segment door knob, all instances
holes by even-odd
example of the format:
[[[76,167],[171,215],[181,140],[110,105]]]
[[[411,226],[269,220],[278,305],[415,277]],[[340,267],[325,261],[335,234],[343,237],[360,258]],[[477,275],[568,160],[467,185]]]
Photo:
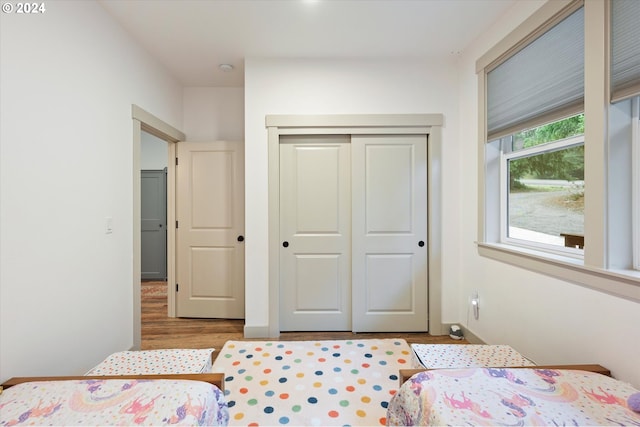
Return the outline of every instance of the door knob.
[[[419,247],[424,247],[425,243],[424,241],[419,241],[418,244]]]
[[[237,237],[237,241],[239,242],[243,242],[244,240],[244,236],[241,235]]]
[[[283,245],[283,247],[287,248],[289,246],[289,242],[285,241],[284,241],[282,245]]]

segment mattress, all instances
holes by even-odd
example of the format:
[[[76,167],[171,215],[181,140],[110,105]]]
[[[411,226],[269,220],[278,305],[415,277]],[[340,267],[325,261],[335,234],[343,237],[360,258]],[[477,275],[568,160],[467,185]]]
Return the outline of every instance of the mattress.
[[[640,425],[640,415],[627,407],[627,398],[637,391],[630,385],[606,376],[586,371],[501,368],[467,368],[463,369],[446,369],[421,372],[404,383],[388,404],[387,425]]]
[[[76,380],[35,382],[23,383],[4,390],[0,397],[0,426],[25,425],[167,425],[171,424],[190,425],[227,425],[229,418],[228,409],[223,397],[223,393],[215,386],[205,382],[185,380],[151,380],[142,381],[124,380]]]
[[[432,369],[449,368],[476,367],[500,367],[523,366],[535,366],[535,364],[508,345],[478,345],[456,344],[412,344],[413,356],[413,363],[417,367],[423,367]]]
[[[159,374],[178,374],[207,373],[211,372],[213,347],[208,349],[170,349],[135,351],[125,351],[112,354],[86,374],[91,376],[106,375],[136,375]]]

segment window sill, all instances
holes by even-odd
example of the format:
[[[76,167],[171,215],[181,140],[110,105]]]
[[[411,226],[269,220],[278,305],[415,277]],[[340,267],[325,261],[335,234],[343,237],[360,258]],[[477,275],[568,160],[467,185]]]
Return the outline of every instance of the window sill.
[[[592,289],[634,301],[640,302],[640,271],[635,270],[609,269],[603,269],[585,266],[582,260],[533,250],[504,244],[492,243],[477,243],[479,255],[516,266]]]

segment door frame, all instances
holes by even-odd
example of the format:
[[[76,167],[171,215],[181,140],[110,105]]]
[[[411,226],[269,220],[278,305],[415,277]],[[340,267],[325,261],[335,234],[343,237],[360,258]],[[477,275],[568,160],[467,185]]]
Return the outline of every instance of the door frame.
[[[175,224],[175,163],[176,142],[185,140],[187,135],[136,105],[132,104],[133,137],[132,142],[133,155],[132,170],[133,225],[132,254],[133,323],[133,349],[140,349],[141,345],[141,199],[140,178],[141,148],[141,132],[144,131],[168,142],[167,194],[167,284],[175,283],[175,227],[168,224]],[[168,317],[175,317],[175,292],[168,292]]]
[[[446,335],[441,316],[442,270],[442,239],[441,234],[442,216],[440,211],[442,180],[442,146],[441,129],[444,119],[442,114],[374,114],[372,115],[266,115],[265,122],[268,133],[268,175],[269,251],[269,291],[268,295],[269,319],[268,331],[253,331],[258,334],[268,333],[269,337],[278,337],[280,333],[279,319],[280,249],[280,198],[279,191],[280,159],[279,148],[281,135],[343,135],[366,134],[419,134],[427,136],[428,192],[428,274],[428,330],[431,335]],[[245,336],[253,335],[251,331],[247,331],[245,326]]]

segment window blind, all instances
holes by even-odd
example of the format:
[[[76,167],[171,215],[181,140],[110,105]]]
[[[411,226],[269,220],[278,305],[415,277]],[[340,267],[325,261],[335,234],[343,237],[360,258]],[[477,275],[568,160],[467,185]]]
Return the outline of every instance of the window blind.
[[[501,63],[487,74],[487,128],[489,141],[514,132],[577,113],[583,110],[584,98],[584,11],[582,6],[522,49]]]
[[[612,0],[611,5],[611,91],[613,101],[640,94],[640,0]]]

